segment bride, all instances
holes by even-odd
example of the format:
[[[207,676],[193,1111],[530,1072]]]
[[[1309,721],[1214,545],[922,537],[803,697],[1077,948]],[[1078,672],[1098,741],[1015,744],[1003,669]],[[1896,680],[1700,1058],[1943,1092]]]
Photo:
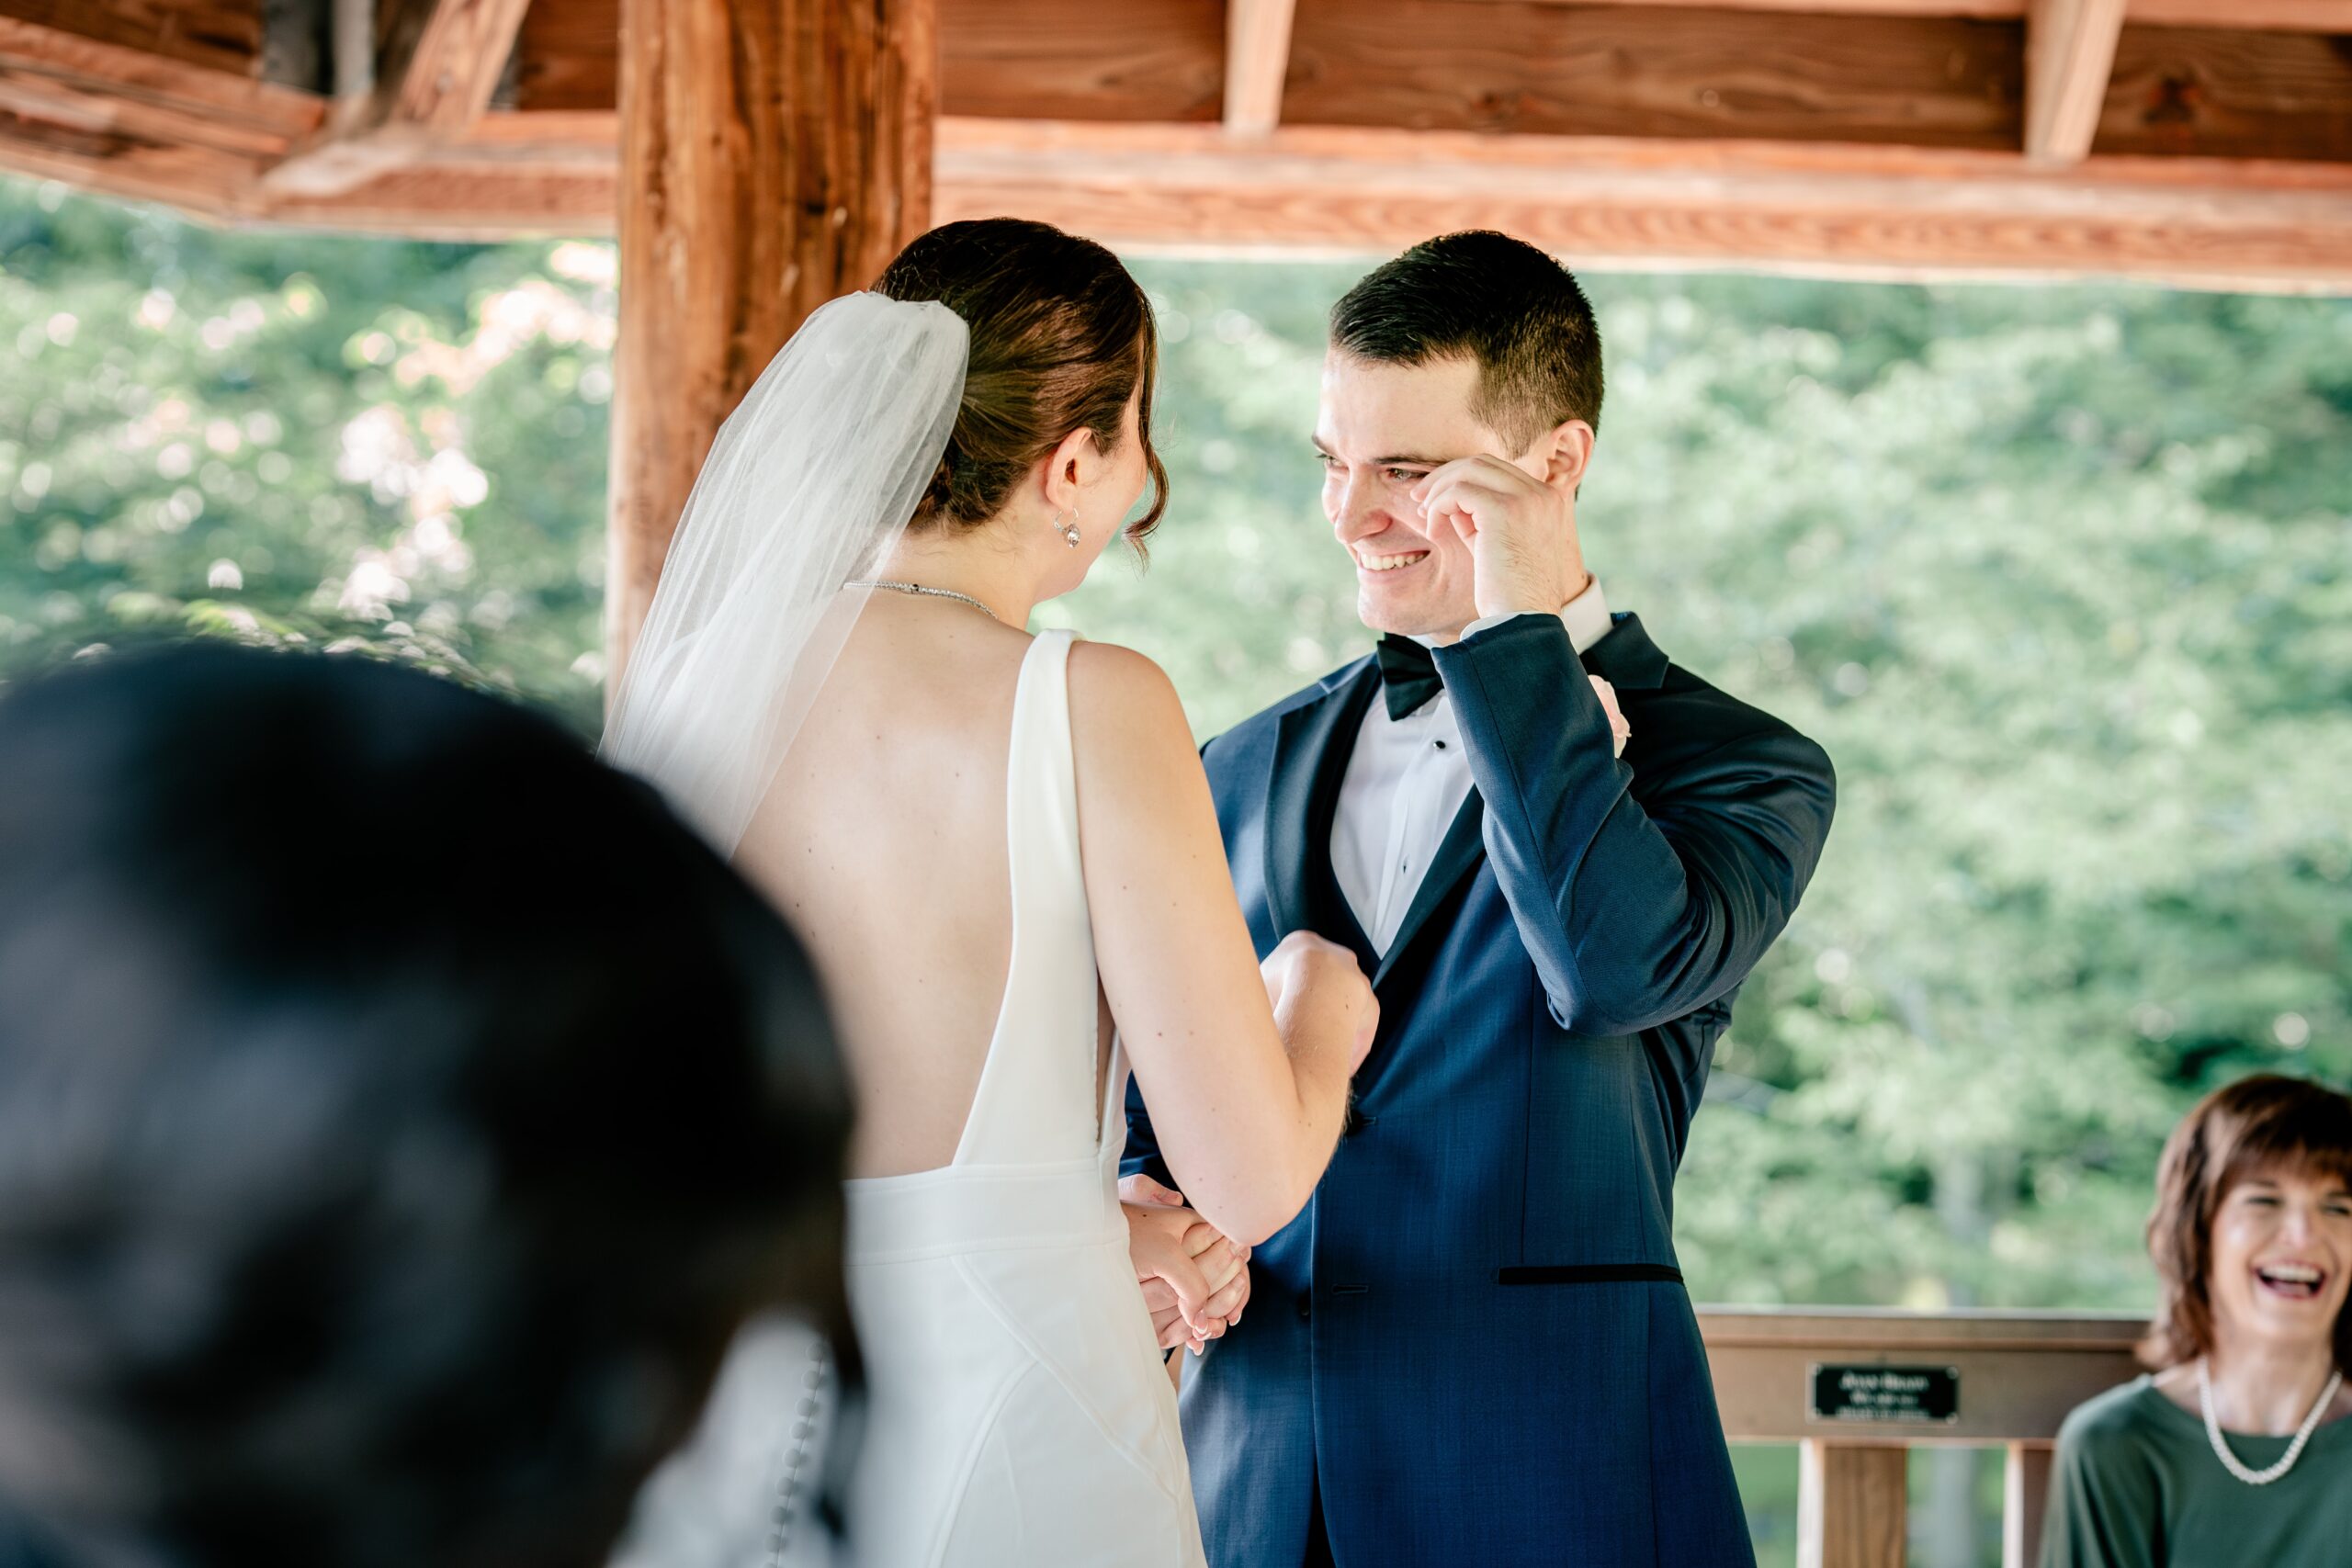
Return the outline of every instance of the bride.
[[[1377,1006],[1351,954],[1301,932],[1260,964],[1231,888],[1208,790],[1176,693],[1152,661],[1124,648],[1023,630],[1035,605],[1075,588],[1116,536],[1139,546],[1166,502],[1148,422],[1157,341],[1145,296],[1109,251],[1041,224],[1002,219],[947,225],[914,241],[870,292],[830,303],[785,347],[722,432],[690,502],[605,739],[609,757],[654,779],[786,911],[825,976],[860,1100],[847,1192],[847,1291],[866,1379],[865,1438],[848,1492],[849,1550],[865,1565],[1188,1565],[1204,1562],[1173,1398],[1137,1275],[1169,1233],[1116,1198],[1126,1074],[1139,1080],[1184,1201],[1240,1255],[1302,1209],[1336,1144],[1348,1080],[1371,1041]],[[1164,1339],[1216,1332],[1214,1306],[1179,1260],[1182,1323]],[[1140,522],[1125,524],[1149,478],[1160,492]]]

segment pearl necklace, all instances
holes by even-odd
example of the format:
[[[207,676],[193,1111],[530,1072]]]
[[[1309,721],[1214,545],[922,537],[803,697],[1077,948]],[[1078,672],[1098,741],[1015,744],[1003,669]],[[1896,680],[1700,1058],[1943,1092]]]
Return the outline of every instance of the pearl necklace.
[[[843,586],[888,590],[904,594],[941,598],[958,602],[980,610],[1001,624],[1001,619],[985,604],[977,598],[950,590],[929,587],[909,582],[887,580],[852,580]]]
[[[2204,1425],[2213,1451],[2231,1474],[2245,1484],[2259,1486],[2276,1482],[2291,1471],[2343,1383],[2342,1371],[2333,1373],[2283,1456],[2272,1465],[2259,1472],[2249,1468],[2229,1449],[2216,1416],[2207,1362],[2199,1361],[2200,1404]]]

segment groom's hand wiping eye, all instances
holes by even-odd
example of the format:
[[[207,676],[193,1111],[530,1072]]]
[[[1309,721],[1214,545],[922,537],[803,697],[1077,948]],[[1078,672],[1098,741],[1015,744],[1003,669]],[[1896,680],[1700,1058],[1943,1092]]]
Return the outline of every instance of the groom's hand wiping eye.
[[[1452,461],[1430,472],[1408,492],[1431,530],[1451,529],[1472,551],[1475,604],[1480,617],[1516,613],[1555,613],[1582,591],[1588,581],[1577,533],[1572,492],[1493,456],[1478,455]]]

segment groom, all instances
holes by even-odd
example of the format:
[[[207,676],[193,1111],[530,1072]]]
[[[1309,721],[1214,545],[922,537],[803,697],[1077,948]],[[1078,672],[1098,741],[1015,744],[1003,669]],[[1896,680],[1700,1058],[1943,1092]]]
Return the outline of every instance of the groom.
[[[1601,412],[1601,353],[1591,309],[1572,276],[1537,249],[1493,232],[1433,239],[1369,275],[1335,306],[1317,426],[1325,513],[1356,568],[1361,617],[1385,636],[1378,650],[1214,739],[1204,751],[1237,887],[1261,953],[1295,927],[1351,944],[1374,981],[1383,1014],[1344,1136],[1310,1206],[1257,1251],[1246,1318],[1186,1367],[1182,1417],[1206,1544],[1215,1568],[1555,1563],[1706,1568],[1753,1562],[1699,1335],[1670,1241],[1672,1179],[1736,991],[1797,905],[1831,823],[1833,774],[1817,745],[1668,662],[1634,615],[1611,616],[1581,556],[1574,512]],[[1182,1188],[1159,1156],[1147,1107],[1131,1098],[1127,1170]],[[1606,681],[1631,730],[1621,759],[1600,687]]]

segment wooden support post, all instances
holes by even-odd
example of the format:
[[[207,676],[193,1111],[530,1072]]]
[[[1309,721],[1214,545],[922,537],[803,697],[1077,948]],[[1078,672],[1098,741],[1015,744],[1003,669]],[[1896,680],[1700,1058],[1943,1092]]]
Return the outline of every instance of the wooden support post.
[[[1798,1568],[1905,1568],[1906,1531],[1906,1450],[1899,1446],[1862,1446],[1808,1439],[1802,1442],[1798,1534]]]
[[[2007,1444],[2004,1490],[2004,1568],[2034,1568],[2040,1560],[2043,1521],[2055,1448],[2049,1443],[2019,1441]]]
[[[2027,90],[2025,151],[2029,159],[2040,164],[2073,164],[2087,156],[2103,107],[2126,8],[2126,0],[2030,0],[2027,21]]]
[[[607,692],[614,691],[650,604],[672,535],[717,429],[791,333],[820,303],[871,283],[899,249],[929,224],[937,73],[935,0],[622,0],[621,19],[619,239],[620,280],[606,572]]]
[[[1279,122],[1291,49],[1295,0],[1231,0],[1227,13],[1227,34],[1225,75],[1224,124],[1228,132],[1237,136],[1262,136],[1271,132]]]

